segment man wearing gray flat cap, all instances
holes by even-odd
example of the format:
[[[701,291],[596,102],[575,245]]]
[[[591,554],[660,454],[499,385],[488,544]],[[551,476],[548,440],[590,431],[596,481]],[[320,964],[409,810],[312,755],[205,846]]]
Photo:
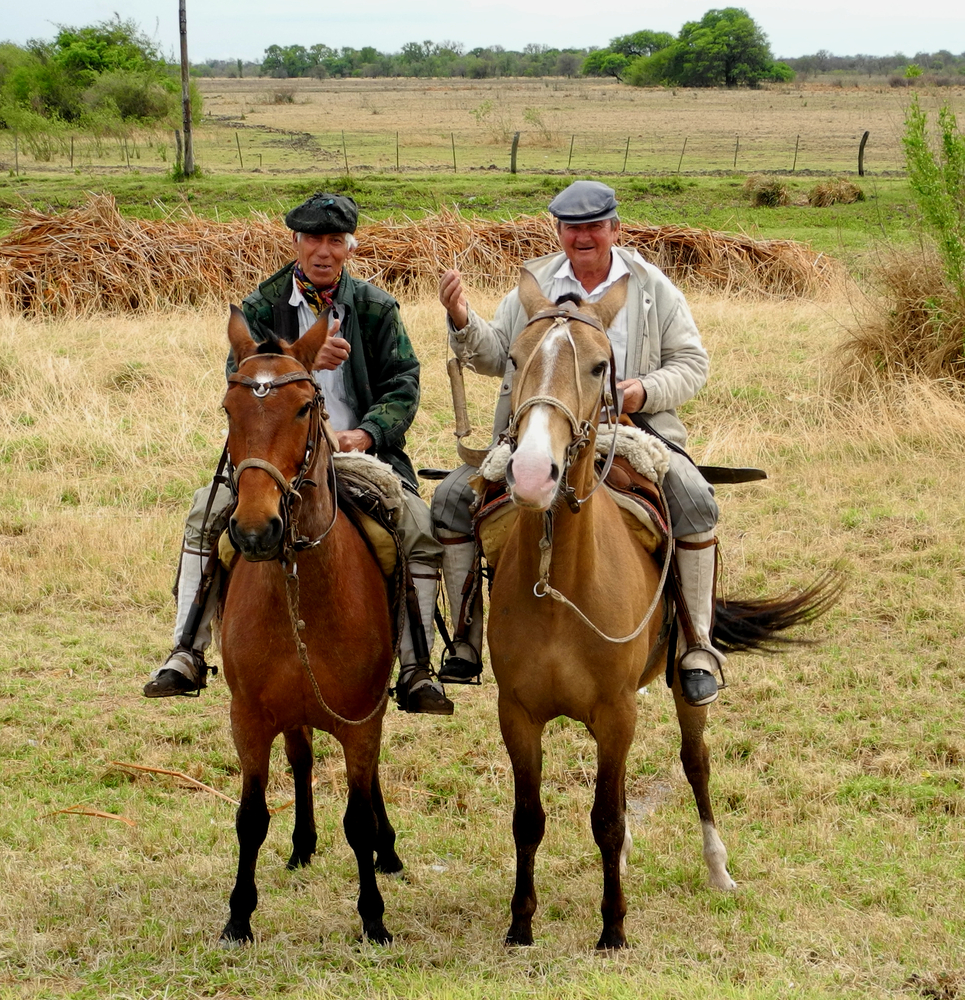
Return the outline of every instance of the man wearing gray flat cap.
[[[682,695],[691,705],[707,705],[718,697],[717,675],[725,658],[711,643],[715,580],[717,507],[713,490],[684,451],[688,435],[675,410],[697,394],[708,378],[709,360],[683,294],[660,270],[644,260],[636,251],[619,246],[620,226],[614,189],[600,182],[583,180],[572,183],[549,203],[562,251],[526,262],[525,267],[535,276],[545,297],[552,301],[571,293],[588,302],[598,301],[616,281],[629,274],[626,303],[608,328],[624,410],[635,424],[658,434],[672,447],[669,471],[663,483],[668,502],[681,581],[681,596],[696,638],[679,660]],[[443,575],[462,644],[442,668],[441,680],[454,682],[477,677],[481,666],[482,612],[480,588],[467,587],[474,556],[469,504],[474,497],[467,481],[477,470],[463,465],[438,486],[431,505],[434,529],[444,547]],[[450,343],[457,357],[478,373],[503,378],[495,415],[494,441],[508,425],[513,372],[508,349],[528,321],[516,289],[501,301],[491,323],[481,318],[469,306],[458,270],[447,270],[440,279],[439,298],[446,310]],[[463,607],[462,593],[476,593],[475,607]]]
[[[396,300],[370,283],[351,276],[345,266],[355,252],[358,208],[352,197],[319,192],[288,212],[284,220],[291,231],[294,260],[259,285],[241,304],[254,341],[277,339],[292,343],[308,331],[327,309],[332,316],[328,337],[315,358],[312,375],[324,394],[326,408],[341,451],[367,451],[389,465],[402,482],[404,503],[398,529],[418,600],[420,615],[407,613],[400,641],[400,671],[395,691],[399,707],[413,713],[452,714],[453,706],[416,651],[432,648],[432,632],[442,548],[433,535],[427,504],[419,497],[415,473],[405,450],[405,435],[419,406],[420,366],[404,327]],[[205,579],[204,568],[225,524],[231,498],[229,488],[214,481],[196,492],[186,524],[175,593],[177,605],[173,650],[144,687],[146,697],[194,694],[204,687],[208,668],[203,655],[210,641],[218,588]],[[237,369],[229,353],[226,375]]]

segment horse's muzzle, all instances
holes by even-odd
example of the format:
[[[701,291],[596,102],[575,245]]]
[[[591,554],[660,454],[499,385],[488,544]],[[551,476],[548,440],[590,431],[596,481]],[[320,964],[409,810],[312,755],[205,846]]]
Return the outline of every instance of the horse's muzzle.
[[[235,516],[229,520],[228,530],[233,545],[246,560],[253,562],[270,561],[278,558],[282,552],[284,533],[284,522],[280,516],[273,516],[256,528],[241,526]]]

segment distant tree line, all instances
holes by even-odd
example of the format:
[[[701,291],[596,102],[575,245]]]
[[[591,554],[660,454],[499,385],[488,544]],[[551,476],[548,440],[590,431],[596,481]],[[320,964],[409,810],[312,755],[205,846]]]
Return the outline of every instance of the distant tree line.
[[[933,53],[919,52],[910,57],[900,53],[887,56],[858,55],[852,56],[836,56],[825,50],[820,50],[816,53],[786,60],[787,64],[804,80],[830,75],[854,75],[914,78],[919,75],[944,76],[961,83],[961,77],[965,75],[965,52],[955,55],[945,49]]]
[[[427,41],[406,43],[398,53],[386,54],[370,46],[357,49],[348,46],[336,49],[324,44],[283,46],[275,44],[269,46],[260,65],[244,64],[213,60],[191,69],[197,75],[257,75],[275,78],[310,77],[318,78],[371,77],[463,77],[474,79],[517,76],[530,77],[560,76],[571,77],[578,75],[589,49],[559,49],[537,44],[526,45],[522,51],[510,51],[499,46],[479,47],[467,51],[461,43],[449,41],[438,42]]]

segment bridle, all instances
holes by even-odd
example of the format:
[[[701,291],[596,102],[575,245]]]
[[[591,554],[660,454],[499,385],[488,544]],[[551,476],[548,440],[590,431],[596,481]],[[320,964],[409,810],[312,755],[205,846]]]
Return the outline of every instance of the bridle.
[[[330,448],[329,475],[333,505],[332,521],[319,536],[311,538],[299,533],[293,506],[294,501],[301,500],[301,490],[304,486],[317,487],[317,483],[308,476],[317,454],[328,417],[324,404],[324,397],[309,371],[302,370],[287,373],[266,381],[253,379],[239,371],[228,376],[227,382],[250,388],[254,396],[260,399],[267,397],[272,390],[297,381],[308,381],[313,384],[314,394],[310,404],[310,424],[304,453],[299,469],[290,481],[270,462],[257,458],[244,459],[235,468],[228,457],[228,477],[233,495],[237,499],[238,484],[242,473],[249,468],[257,468],[267,473],[276,483],[281,491],[280,513],[283,521],[283,550],[280,558],[283,565],[290,564],[294,566],[295,553],[313,548],[320,544],[333,528],[338,515],[338,502],[334,479],[334,466]],[[244,359],[238,367],[255,358],[282,357],[286,355],[258,354]]]
[[[596,482],[585,497],[579,499],[567,479],[569,469],[583,448],[589,443],[593,425],[589,418],[580,422],[563,401],[554,396],[544,394],[528,398],[512,415],[504,437],[515,451],[517,443],[520,418],[530,408],[539,404],[549,405],[561,412],[570,424],[574,438],[567,448],[564,467],[560,475],[560,494],[575,515],[605,481],[613,462],[617,440],[616,425],[605,463]],[[610,636],[601,630],[570,600],[550,584],[549,579],[553,548],[554,513],[552,507],[543,514],[543,535],[540,541],[539,578],[533,588],[534,595],[539,598],[548,596],[570,608],[590,629],[607,642],[622,644],[635,640],[648,625],[658,607],[665,585],[670,564],[673,541],[668,531],[668,551],[655,594],[643,618],[632,632],[620,637]],[[595,317],[579,311],[573,302],[567,301],[533,315],[523,329],[539,321],[548,319],[552,321],[518,375],[517,385],[521,384],[546,338],[552,331],[565,328],[566,337],[576,361],[577,351],[569,326],[571,320],[582,322],[605,334],[605,329]],[[605,382],[600,392],[601,406],[606,413],[609,426],[612,406],[617,415],[620,407],[616,383],[614,358],[611,345],[609,363],[609,402]],[[583,412],[583,384],[577,379],[577,410]],[[662,498],[664,490],[657,484]]]
[[[368,722],[383,710],[389,696],[389,683],[375,708],[362,719],[347,719],[329,706],[323,696],[310,664],[307,647],[300,634],[305,628],[305,622],[299,617],[300,593],[296,553],[317,547],[333,529],[338,517],[338,500],[333,453],[338,448],[327,422],[323,393],[309,372],[302,370],[288,373],[267,381],[255,380],[239,371],[228,376],[228,382],[250,388],[258,399],[264,398],[274,389],[297,381],[311,381],[314,387],[309,428],[302,462],[295,476],[289,482],[272,463],[257,458],[245,459],[234,469],[228,456],[228,478],[235,501],[241,474],[248,468],[257,468],[271,476],[282,492],[280,510],[283,522],[283,540],[282,551],[278,558],[285,575],[287,605],[296,650],[320,707],[337,721],[348,726],[359,726]],[[317,456],[323,433],[330,443],[328,474],[333,507],[332,520],[320,535],[310,538],[299,533],[292,505],[295,500],[301,500],[301,490],[304,486],[317,487],[317,483],[307,476]],[[255,358],[288,356],[267,353],[251,355],[240,363],[238,367]]]
[[[514,452],[518,442],[519,426],[522,416],[535,405],[549,405],[563,414],[571,427],[572,439],[566,450],[563,468],[560,475],[560,494],[573,512],[577,513],[603,483],[612,465],[615,452],[616,437],[614,433],[605,463],[594,485],[586,496],[579,498],[568,481],[569,470],[583,449],[589,444],[594,426],[590,419],[579,420],[569,407],[556,396],[542,394],[527,398],[513,413],[504,436]],[[535,314],[522,329],[547,319],[552,321],[527,359],[515,383],[520,385],[528,373],[531,365],[549,335],[555,331],[562,330],[577,362],[577,348],[568,324],[572,321],[581,322],[605,334],[605,329],[597,318],[577,309],[573,302],[567,301]],[[600,402],[610,424],[611,404],[615,412],[618,408],[618,399],[614,360],[611,346],[608,364],[609,384],[609,400],[605,381],[600,392]],[[577,412],[583,412],[584,404],[582,382],[577,377]]]

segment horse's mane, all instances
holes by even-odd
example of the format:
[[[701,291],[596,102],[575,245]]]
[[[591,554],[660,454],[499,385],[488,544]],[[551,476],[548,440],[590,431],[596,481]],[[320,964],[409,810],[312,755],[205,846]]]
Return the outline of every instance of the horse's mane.
[[[283,343],[273,331],[267,331],[267,335],[266,339],[258,344],[255,353],[258,354],[274,354],[283,353],[281,345]]]
[[[555,302],[555,305],[559,306],[565,302],[571,302],[578,306],[582,304],[583,300],[578,294],[570,292],[572,293],[566,293],[558,297]]]

